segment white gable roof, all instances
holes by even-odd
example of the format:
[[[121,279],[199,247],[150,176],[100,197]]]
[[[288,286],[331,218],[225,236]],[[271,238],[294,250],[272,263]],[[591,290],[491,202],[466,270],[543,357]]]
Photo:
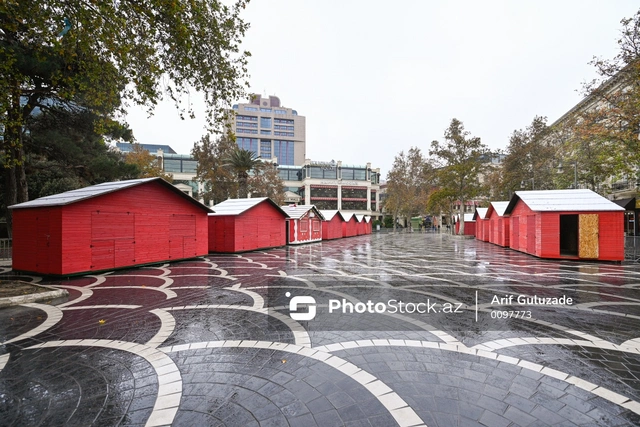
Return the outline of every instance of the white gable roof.
[[[491,202],[491,205],[498,216],[503,217],[506,209],[509,204],[509,201],[497,201],[495,202]]]
[[[488,208],[476,208],[473,218],[485,219]]]
[[[324,220],[324,217],[320,211],[313,205],[293,205],[291,206],[281,206],[281,209],[291,218],[295,219],[299,219],[303,217],[306,213],[312,210],[315,211],[321,220]]]
[[[222,202],[212,207],[214,213],[210,213],[209,216],[239,215],[265,201],[269,202],[286,216],[288,215],[275,203],[265,196],[260,198],[251,198],[229,199]]]
[[[331,221],[336,214],[338,214],[338,210],[320,210],[326,221]]]
[[[506,214],[511,213],[515,206],[518,200],[522,200],[532,211],[550,212],[569,211],[582,211],[586,212],[605,211],[624,211],[624,208],[614,203],[594,192],[587,189],[571,189],[567,190],[518,191],[514,195],[505,211]]]

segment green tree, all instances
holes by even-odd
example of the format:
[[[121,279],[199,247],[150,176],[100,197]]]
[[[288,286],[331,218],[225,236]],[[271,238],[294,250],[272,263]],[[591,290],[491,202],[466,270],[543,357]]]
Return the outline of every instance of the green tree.
[[[5,205],[29,200],[25,168],[24,125],[36,108],[46,108],[52,105],[70,105],[71,101],[106,118],[123,106],[123,101],[149,106],[150,111],[165,94],[178,105],[182,117],[195,114],[188,96],[192,90],[203,92],[207,108],[206,115],[211,125],[220,124],[222,107],[245,93],[241,81],[246,75],[247,52],[240,52],[239,43],[248,26],[238,16],[248,1],[239,0],[229,5],[217,0],[178,0],[174,1],[150,0],[146,2],[102,0],[83,2],[60,0],[41,2],[8,0],[0,3],[0,127],[2,135],[0,142],[0,162],[4,169]]]
[[[224,159],[224,166],[230,169],[236,176],[238,184],[238,198],[245,198],[248,196],[249,188],[249,173],[252,171],[259,171],[262,166],[262,162],[255,153],[241,148],[237,148],[230,152],[227,158]]]
[[[88,111],[54,107],[39,112],[29,117],[25,124],[25,133],[23,141],[27,154],[24,164],[31,198],[37,198],[104,182],[138,177],[140,173],[137,167],[124,163],[121,155],[108,147],[104,138],[131,138],[130,130],[116,122],[108,122]],[[99,121],[102,125],[99,133],[96,125]]]
[[[139,176],[140,178],[161,177],[170,183],[173,182],[173,175],[164,172],[156,157],[151,154],[148,150],[143,149],[140,144],[134,143],[132,151],[125,153],[124,158],[125,163],[135,165],[140,171]]]
[[[268,197],[279,205],[284,205],[285,196],[285,188],[282,180],[279,176],[277,166],[271,163],[263,163],[258,169],[254,169],[254,174],[248,178],[248,189],[251,194],[251,197]]]
[[[432,168],[423,155],[420,149],[416,147],[412,147],[406,154],[402,151],[396,155],[391,169],[387,176],[387,184],[386,197],[384,203],[384,208],[387,212],[391,213],[394,219],[394,228],[400,215],[410,217],[425,213],[428,192],[431,190],[430,175]]]
[[[238,147],[235,138],[231,133],[220,137],[216,140],[212,139],[210,135],[203,136],[199,142],[195,143],[191,153],[194,159],[198,162],[196,178],[203,186],[204,190],[202,195],[206,204],[212,203],[216,204],[228,199],[237,197],[238,191],[238,183],[235,175],[231,169],[225,166],[225,159],[229,158],[230,154]]]
[[[580,107],[563,126],[569,129],[568,137],[562,147],[562,154],[577,166],[578,180],[595,191],[601,190],[598,185],[608,177],[618,178],[636,173],[640,162],[640,10],[631,18],[626,18],[621,21],[622,27],[621,36],[618,41],[619,51],[613,59],[595,58],[589,63],[595,67],[599,77],[583,85],[583,92],[587,96]]]
[[[480,175],[485,169],[484,161],[488,154],[488,150],[479,137],[471,137],[469,132],[465,130],[462,122],[454,118],[444,133],[444,142],[432,141],[430,155],[434,156],[440,167],[436,173],[439,190],[448,196],[454,195],[460,204],[462,217],[466,200],[476,197],[484,191],[484,187],[480,182]],[[464,220],[460,225],[459,233],[464,235]]]
[[[547,117],[536,116],[528,126],[524,129],[515,130],[510,137],[507,153],[502,166],[502,181],[499,193],[503,198],[508,198],[516,191],[521,189],[532,190],[545,190],[555,188],[554,183],[556,156],[556,148],[549,137],[549,129],[546,124]]]

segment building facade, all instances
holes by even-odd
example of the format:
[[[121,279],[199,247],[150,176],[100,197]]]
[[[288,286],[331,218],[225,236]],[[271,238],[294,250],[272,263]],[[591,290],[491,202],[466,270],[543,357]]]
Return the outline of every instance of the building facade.
[[[307,205],[314,205],[322,210],[342,210],[364,215],[378,216],[380,211],[380,168],[372,169],[370,162],[363,166],[344,165],[341,161],[323,162],[306,159],[302,166],[293,166],[279,165],[278,168],[280,177],[283,181],[287,191],[300,195],[300,203]]]
[[[234,114],[230,117],[232,130],[236,135],[238,146],[254,153],[263,159],[274,159],[278,165],[295,166],[303,166],[306,155],[306,118],[298,114],[296,110],[282,106],[279,98],[275,96],[263,97],[259,95],[252,95],[249,103],[233,105]]]

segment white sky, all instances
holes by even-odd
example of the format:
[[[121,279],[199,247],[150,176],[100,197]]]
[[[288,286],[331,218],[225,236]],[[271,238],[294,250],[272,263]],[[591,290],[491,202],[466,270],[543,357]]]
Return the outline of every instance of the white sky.
[[[253,0],[245,10],[244,19],[251,24],[242,47],[252,53],[249,63],[251,92],[278,96],[284,106],[295,109],[306,118],[307,158],[319,161],[342,160],[344,164],[363,165],[370,161],[386,177],[396,154],[415,145],[427,153],[432,139],[442,140],[444,131],[454,117],[462,121],[466,129],[493,149],[506,148],[511,133],[530,124],[535,115],[547,116],[550,124],[581,100],[581,83],[596,76],[594,68],[587,64],[594,56],[612,58],[616,53],[621,18],[632,17],[639,7],[637,0],[552,0],[457,1],[405,0],[394,2],[375,0]],[[167,103],[159,106],[151,119],[140,109],[132,108],[127,118],[139,143],[169,144],[179,153],[188,153],[205,131],[201,112],[197,119],[181,121],[174,107]]]

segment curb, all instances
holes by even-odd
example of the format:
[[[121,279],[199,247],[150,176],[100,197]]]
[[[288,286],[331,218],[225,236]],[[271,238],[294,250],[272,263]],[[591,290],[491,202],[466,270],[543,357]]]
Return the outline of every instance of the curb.
[[[53,290],[50,291],[32,294],[29,294],[11,297],[0,298],[0,308],[1,308],[28,303],[40,302],[45,301],[49,301],[60,298],[67,297],[69,296],[68,290],[52,288],[48,286],[38,285],[33,285]]]

